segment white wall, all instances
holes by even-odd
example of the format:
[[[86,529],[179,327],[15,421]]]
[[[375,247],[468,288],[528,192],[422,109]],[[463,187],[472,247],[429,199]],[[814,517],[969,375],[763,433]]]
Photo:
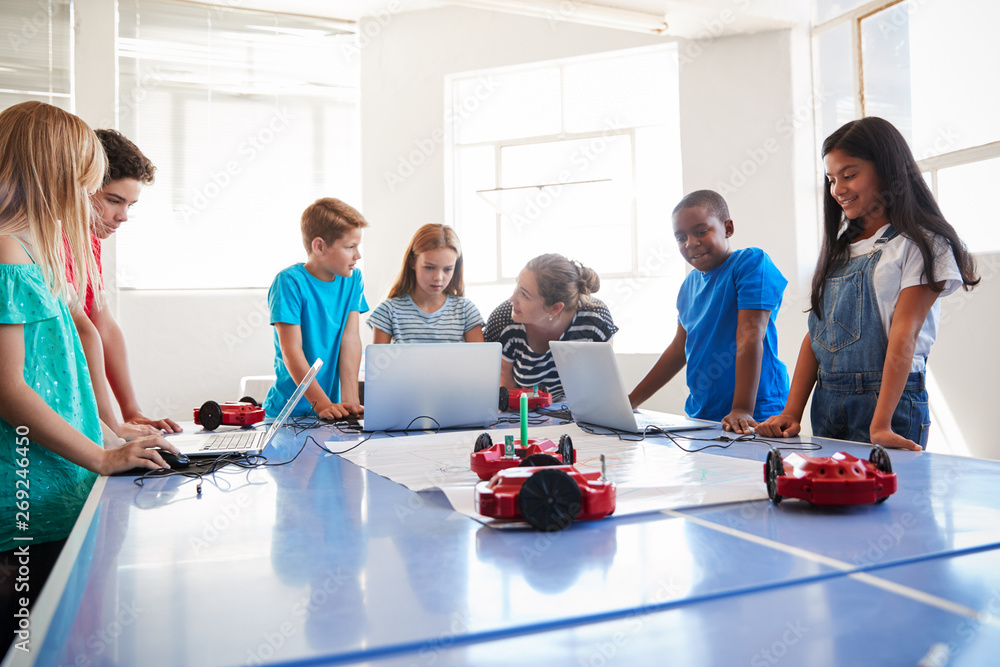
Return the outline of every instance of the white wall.
[[[244,376],[273,374],[274,351],[265,290],[143,291],[126,290],[119,294],[119,322],[127,340],[130,366],[139,402],[149,417],[169,416],[178,420],[191,421],[193,408],[208,400],[222,401],[239,399],[240,378]],[[264,396],[254,396],[260,403]]]
[[[800,31],[784,30],[714,40],[708,43],[686,42],[681,45],[681,114],[684,191],[712,188],[725,196],[736,228],[731,242],[734,247],[758,246],[767,252],[789,282],[777,321],[780,358],[788,365],[790,376],[805,331],[810,277],[815,264],[817,237],[817,190],[808,66],[808,37]]]
[[[944,401],[931,402],[932,410],[947,410],[951,415],[938,415],[939,422],[951,416],[960,432],[965,445],[972,456],[1000,459],[1000,447],[990,415],[996,410],[997,379],[1000,375],[1000,354],[997,349],[998,315],[1000,311],[1000,254],[991,254],[977,257],[978,272],[982,279],[980,286],[969,292],[961,290],[942,301],[939,335],[927,363],[944,395]]]

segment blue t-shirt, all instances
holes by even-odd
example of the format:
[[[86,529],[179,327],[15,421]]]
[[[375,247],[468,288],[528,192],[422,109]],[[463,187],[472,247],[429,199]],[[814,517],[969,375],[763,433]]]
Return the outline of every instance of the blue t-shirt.
[[[348,317],[351,312],[367,313],[369,308],[364,296],[364,285],[360,270],[355,269],[349,278],[338,277],[331,282],[322,281],[311,275],[303,264],[299,263],[284,270],[277,275],[269,290],[268,297],[271,324],[280,323],[294,324],[301,326],[302,346],[307,362],[312,365],[318,357],[325,362],[316,379],[331,401],[340,402],[340,388],[338,368],[341,340]],[[274,335],[275,356],[274,367],[276,379],[264,402],[265,412],[268,417],[275,417],[289,399],[296,386],[285,365],[281,352],[278,334],[275,328]],[[312,411],[309,403],[304,396],[293,411],[292,415],[304,415]]]
[[[379,304],[366,321],[370,327],[379,329],[389,334],[396,343],[437,343],[464,342],[464,333],[483,324],[483,319],[475,305],[468,298],[447,295],[445,303],[433,313],[426,313],[415,304],[410,295],[406,294],[386,300]]]
[[[685,349],[689,394],[684,411],[691,417],[719,421],[731,411],[735,388],[735,372],[738,310],[770,310],[770,315],[763,343],[763,354],[754,414],[756,421],[781,412],[787,399],[789,383],[786,366],[777,357],[777,337],[775,323],[787,282],[766,253],[758,248],[735,250],[723,264],[708,272],[692,271],[683,282],[677,298],[678,321],[687,333]]]

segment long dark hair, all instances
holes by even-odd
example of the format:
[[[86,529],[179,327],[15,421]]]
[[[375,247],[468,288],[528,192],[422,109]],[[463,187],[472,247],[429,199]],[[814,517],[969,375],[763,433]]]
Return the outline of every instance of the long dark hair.
[[[920,171],[905,139],[891,123],[879,117],[866,117],[845,124],[826,139],[822,147],[823,158],[833,150],[843,150],[848,156],[873,162],[881,188],[877,196],[884,208],[887,219],[899,233],[913,241],[920,249],[929,288],[941,292],[935,281],[932,241],[935,234],[949,242],[967,291],[979,283],[974,260],[952,225],[945,219]],[[844,220],[844,210],[830,192],[830,179],[825,178],[823,242],[812,286],[811,311],[822,319],[822,301],[825,283],[832,268],[848,259],[850,243],[863,231],[862,220],[848,220],[848,230],[838,238],[838,233]]]

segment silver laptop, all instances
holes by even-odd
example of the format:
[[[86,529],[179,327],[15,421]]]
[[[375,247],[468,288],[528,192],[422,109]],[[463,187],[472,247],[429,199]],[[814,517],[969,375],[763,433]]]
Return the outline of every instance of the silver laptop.
[[[482,428],[497,422],[500,379],[501,347],[500,343],[446,343],[442,344],[391,344],[367,346],[365,354],[364,418],[361,423],[364,431],[415,430],[435,430],[439,428]]]
[[[666,431],[684,431],[719,427],[717,423],[664,413],[632,409],[611,343],[602,342],[575,341],[552,341],[550,347],[566,396],[566,400],[575,421],[631,433],[641,433],[650,425]]]
[[[250,455],[259,454],[276,434],[315,378],[323,364],[322,360],[318,358],[304,377],[278,415],[267,430],[253,430],[242,428],[220,432],[212,431],[204,431],[193,433],[184,433],[166,436],[167,440],[176,446],[181,453],[189,457],[208,456],[218,456],[228,454],[243,454]]]

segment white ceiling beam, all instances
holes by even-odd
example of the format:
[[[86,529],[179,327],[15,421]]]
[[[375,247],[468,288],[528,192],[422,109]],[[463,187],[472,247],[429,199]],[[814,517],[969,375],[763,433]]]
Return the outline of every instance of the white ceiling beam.
[[[564,21],[653,34],[662,34],[667,31],[668,25],[664,15],[660,15],[572,0],[451,0],[450,4],[549,19],[555,21]]]

